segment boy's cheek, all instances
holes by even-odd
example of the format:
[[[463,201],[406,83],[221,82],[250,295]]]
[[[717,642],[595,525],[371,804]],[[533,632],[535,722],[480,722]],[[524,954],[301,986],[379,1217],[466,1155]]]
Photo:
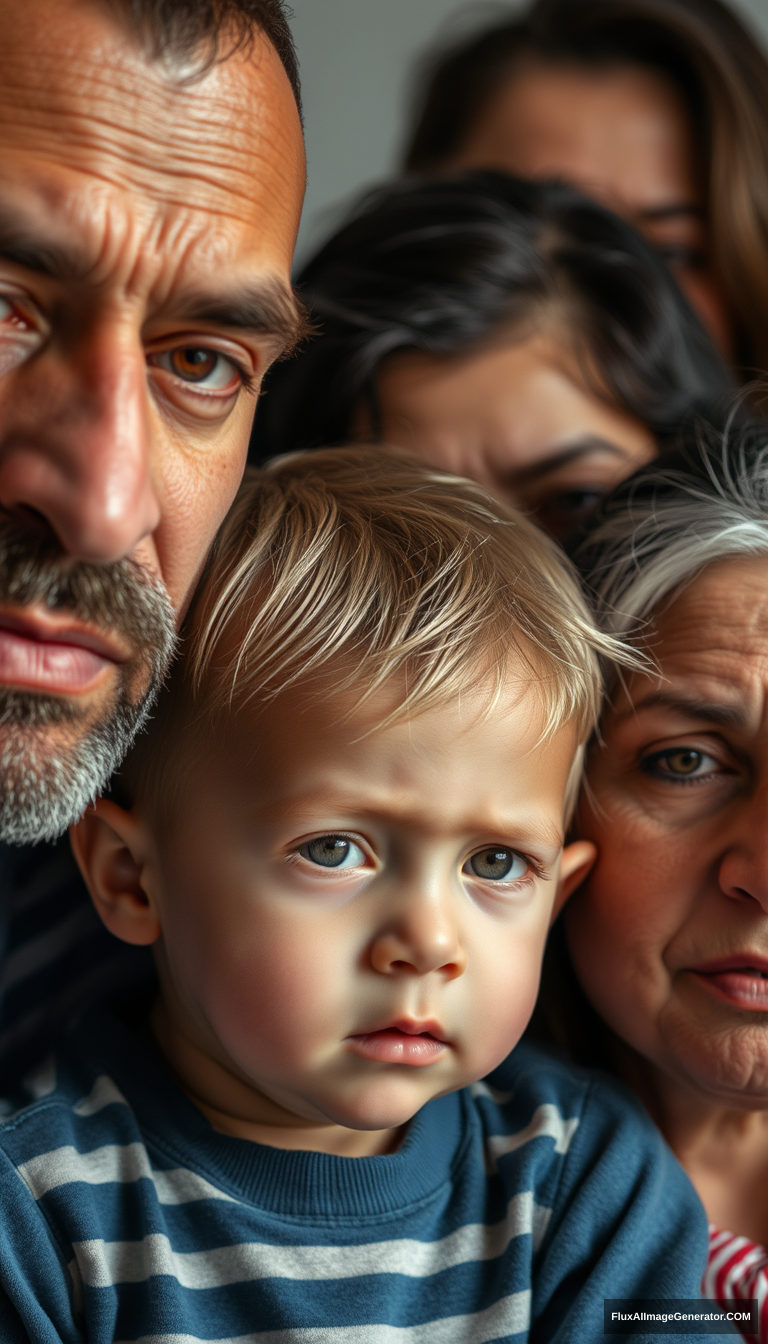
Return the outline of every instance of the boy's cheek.
[[[542,953],[533,949],[528,957],[523,949],[509,949],[508,955],[494,967],[494,973],[484,977],[483,987],[465,1017],[463,1032],[469,1077],[464,1081],[471,1082],[485,1076],[502,1062],[521,1039],[532,1015],[538,991]]]
[[[308,938],[299,936],[292,925],[276,930],[254,921],[234,920],[228,928],[215,928],[197,938],[196,954],[173,969],[186,983],[186,997],[194,996],[200,1011],[228,1055],[249,1075],[261,1066],[269,1071],[299,1066],[327,1041],[342,1037],[349,1030],[343,1010],[345,980],[342,970],[332,957],[320,930]]]

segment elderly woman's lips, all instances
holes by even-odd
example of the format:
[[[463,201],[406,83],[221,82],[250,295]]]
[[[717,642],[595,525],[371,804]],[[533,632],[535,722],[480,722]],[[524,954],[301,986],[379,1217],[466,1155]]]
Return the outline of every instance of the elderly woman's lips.
[[[76,643],[69,643],[65,637],[59,640],[29,638],[25,633],[0,626],[0,683],[10,687],[50,694],[75,695],[89,690],[108,668],[114,668],[114,659]]]
[[[691,971],[707,989],[718,997],[729,1001],[733,1006],[754,1011],[768,1011],[768,968],[761,963],[758,967],[746,961],[741,964],[733,964],[704,969],[698,968]]]

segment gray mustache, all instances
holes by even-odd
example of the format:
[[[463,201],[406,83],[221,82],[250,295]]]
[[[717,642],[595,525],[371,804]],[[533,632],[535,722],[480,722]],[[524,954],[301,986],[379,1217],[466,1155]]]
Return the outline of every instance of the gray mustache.
[[[131,558],[101,564],[71,560],[63,554],[54,538],[30,529],[12,520],[0,520],[0,605],[19,607],[41,604],[53,612],[65,612],[81,621],[123,636],[134,651],[138,660],[163,675],[175,648],[175,615],[167,592],[159,580]]]

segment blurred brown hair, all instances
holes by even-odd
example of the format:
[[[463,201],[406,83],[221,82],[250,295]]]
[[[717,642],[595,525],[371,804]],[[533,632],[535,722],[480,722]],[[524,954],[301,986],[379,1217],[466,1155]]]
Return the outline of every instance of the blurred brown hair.
[[[537,0],[525,17],[501,24],[440,54],[431,64],[404,162],[407,171],[432,172],[448,166],[491,98],[513,76],[516,63],[527,55],[549,62],[601,65],[628,63],[656,70],[670,78],[686,100],[699,148],[714,266],[737,326],[740,361],[750,369],[768,369],[768,60],[738,19],[720,0]]]

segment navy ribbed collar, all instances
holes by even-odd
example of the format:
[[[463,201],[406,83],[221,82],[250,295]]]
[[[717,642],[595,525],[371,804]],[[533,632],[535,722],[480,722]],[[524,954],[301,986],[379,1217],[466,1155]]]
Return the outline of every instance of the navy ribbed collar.
[[[428,1103],[412,1120],[406,1139],[395,1154],[369,1158],[349,1158],[315,1152],[283,1150],[219,1134],[180,1089],[150,1033],[135,1031],[107,1009],[78,1030],[72,1043],[95,1077],[104,1072],[112,1078],[132,1108],[148,1146],[157,1150],[161,1165],[180,1165],[197,1172],[230,1194],[280,1216],[325,1219],[369,1217],[406,1209],[434,1194],[443,1184],[451,1181],[470,1133],[472,1110],[465,1092],[453,1093]]]

